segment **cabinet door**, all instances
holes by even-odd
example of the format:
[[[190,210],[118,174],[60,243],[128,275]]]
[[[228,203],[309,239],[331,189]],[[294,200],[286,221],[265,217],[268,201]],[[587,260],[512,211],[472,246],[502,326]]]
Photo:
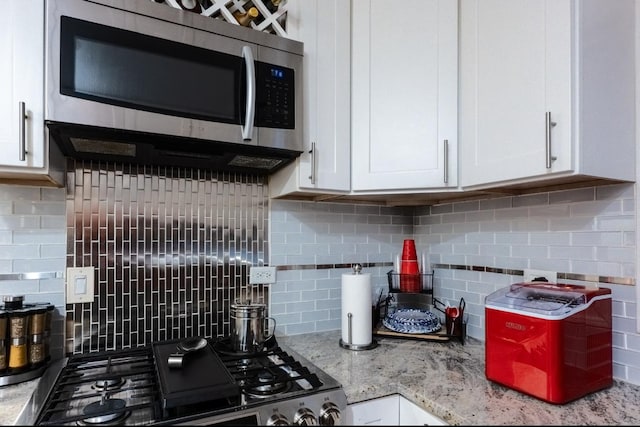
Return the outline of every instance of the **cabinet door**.
[[[443,188],[457,185],[457,112],[458,2],[449,0],[408,0],[398,3],[381,0],[353,1],[352,38],[352,187],[353,191],[366,190]]]
[[[460,12],[460,126],[461,186],[465,187],[480,184],[548,175],[573,169],[572,136],[572,68],[572,2],[568,0],[461,0]]]
[[[303,85],[304,89],[303,128],[305,149],[298,161],[298,188],[312,190],[331,190],[348,192],[351,186],[350,177],[350,131],[351,127],[350,102],[350,49],[351,3],[343,0],[306,0],[298,2],[290,2],[288,6],[288,37],[304,42]]]
[[[344,422],[344,425],[384,425],[388,426],[399,425],[399,394],[393,395],[348,405]]]
[[[44,164],[45,147],[43,110],[44,90],[44,0],[14,1],[3,2],[0,17],[0,56],[3,60],[0,64],[0,125],[0,171],[18,168],[42,168]],[[19,115],[23,104],[26,117]]]

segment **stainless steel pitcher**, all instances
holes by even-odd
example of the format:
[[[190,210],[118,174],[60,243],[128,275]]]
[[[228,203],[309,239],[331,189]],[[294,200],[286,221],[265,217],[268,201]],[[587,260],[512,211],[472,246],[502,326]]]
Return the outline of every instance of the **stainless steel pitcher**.
[[[266,304],[252,303],[248,301],[243,302],[237,301],[231,307],[230,313],[231,323],[231,345],[234,351],[242,353],[253,353],[261,351],[264,347],[264,343],[274,335],[276,326],[276,320],[271,317],[265,317],[266,308]],[[265,331],[269,320],[273,321],[273,328],[271,332],[265,335]]]

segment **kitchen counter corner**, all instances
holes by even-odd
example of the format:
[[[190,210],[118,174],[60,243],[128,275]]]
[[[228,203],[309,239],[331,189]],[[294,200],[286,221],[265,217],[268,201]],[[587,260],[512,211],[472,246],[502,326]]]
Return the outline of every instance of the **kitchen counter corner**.
[[[38,383],[41,378],[37,378],[31,380],[16,384],[0,387],[0,402],[2,402],[2,409],[0,412],[0,425],[14,425],[25,405],[29,400]]]
[[[341,383],[350,404],[396,393],[400,394],[452,425],[640,425],[640,408],[634,403],[640,401],[640,386],[616,380],[611,388],[593,393],[563,405],[550,404],[487,380],[484,371],[484,342],[469,338],[464,345],[458,342],[437,342],[375,337],[379,345],[372,350],[354,351],[339,347],[340,330],[279,337],[278,340],[303,356]]]

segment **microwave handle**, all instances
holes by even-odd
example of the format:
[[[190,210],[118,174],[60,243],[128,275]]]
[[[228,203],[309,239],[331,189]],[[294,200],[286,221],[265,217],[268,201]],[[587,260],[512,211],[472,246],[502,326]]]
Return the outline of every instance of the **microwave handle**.
[[[244,46],[242,50],[242,55],[244,59],[247,71],[246,76],[246,86],[247,90],[246,94],[245,119],[245,123],[242,127],[242,134],[243,140],[252,140],[255,109],[255,99],[256,95],[255,86],[255,72],[253,54],[250,46]]]

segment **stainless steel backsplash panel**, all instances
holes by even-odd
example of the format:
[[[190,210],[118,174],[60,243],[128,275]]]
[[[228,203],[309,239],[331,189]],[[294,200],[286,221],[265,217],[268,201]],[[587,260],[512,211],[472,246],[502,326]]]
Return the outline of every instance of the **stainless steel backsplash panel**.
[[[229,336],[229,305],[237,298],[250,298],[256,302],[268,303],[268,285],[248,285],[250,265],[266,265],[268,258],[268,191],[266,177],[212,172],[193,169],[141,166],[73,160],[69,159],[67,171],[67,267],[95,266],[95,297],[92,303],[66,304],[66,354],[92,352],[145,345],[151,342],[197,335],[206,337]]]

